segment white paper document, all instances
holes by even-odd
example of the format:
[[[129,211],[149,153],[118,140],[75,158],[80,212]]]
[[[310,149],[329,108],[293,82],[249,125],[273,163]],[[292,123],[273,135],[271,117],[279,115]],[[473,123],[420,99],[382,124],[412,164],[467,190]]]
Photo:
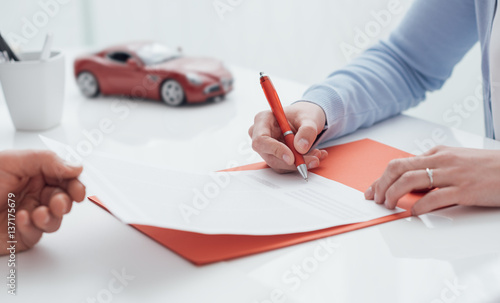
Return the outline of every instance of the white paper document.
[[[85,170],[80,179],[87,187],[87,195],[96,195],[117,218],[128,224],[140,224],[208,234],[275,235],[311,231],[341,225],[365,221],[404,211],[403,209],[389,210],[382,206],[364,199],[362,192],[310,172],[309,182],[305,182],[299,174],[278,174],[269,169],[233,172],[189,172],[149,166],[119,159],[115,156],[101,154],[94,152],[81,159]],[[47,145],[64,159],[68,158],[69,147],[47,138],[42,138]]]

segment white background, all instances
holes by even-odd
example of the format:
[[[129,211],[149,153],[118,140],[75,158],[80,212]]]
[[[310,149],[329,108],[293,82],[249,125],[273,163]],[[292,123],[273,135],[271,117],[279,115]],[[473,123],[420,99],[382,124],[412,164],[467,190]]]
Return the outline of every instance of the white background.
[[[372,13],[388,9],[389,3],[394,0],[313,0],[309,1],[289,0],[268,1],[264,0],[143,0],[139,1],[125,0],[33,0],[17,1],[0,0],[0,31],[15,45],[14,36],[22,37],[20,49],[40,49],[47,31],[53,32],[55,36],[55,47],[63,49],[88,48],[97,49],[117,43],[133,40],[157,40],[172,46],[181,46],[186,54],[213,56],[232,64],[259,70],[309,85],[322,79],[334,70],[343,66],[351,59],[341,51],[341,44],[366,47],[385,37],[399,22],[411,5],[411,0],[396,0],[402,8],[400,13],[391,15],[389,24],[379,24],[380,32],[371,35],[369,43],[365,46],[353,43],[358,29],[366,33],[365,28],[376,21]],[[439,92],[429,93],[427,101],[407,113],[438,123],[484,135],[482,104],[475,96],[475,90],[480,84],[480,56],[478,44],[456,68],[451,78]],[[456,113],[453,105],[468,103],[464,117]]]

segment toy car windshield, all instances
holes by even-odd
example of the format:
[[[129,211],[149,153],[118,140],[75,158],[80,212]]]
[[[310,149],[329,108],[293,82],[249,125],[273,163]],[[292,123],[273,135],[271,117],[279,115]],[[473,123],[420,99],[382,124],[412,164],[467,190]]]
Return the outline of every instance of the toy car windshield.
[[[158,43],[153,43],[142,46],[137,52],[137,56],[138,55],[145,65],[153,65],[165,62],[174,59],[181,57],[181,54],[176,50],[171,49],[165,46]]]

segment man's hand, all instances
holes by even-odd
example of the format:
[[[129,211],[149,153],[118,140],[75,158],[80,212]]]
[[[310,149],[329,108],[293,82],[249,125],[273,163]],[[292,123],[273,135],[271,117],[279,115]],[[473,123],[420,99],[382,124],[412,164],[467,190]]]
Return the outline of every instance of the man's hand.
[[[446,147],[440,146],[434,148],[422,155],[410,158],[399,159],[391,161],[383,174],[365,193],[366,199],[373,199],[380,204],[384,203],[387,208],[394,209],[399,199],[407,193],[417,190],[427,189],[430,185],[430,180],[426,168],[433,169],[433,186],[438,189],[429,192],[413,205],[412,211],[413,215],[419,215],[435,209],[456,204],[484,206],[500,206],[500,151]]]
[[[44,232],[55,232],[60,226],[63,215],[68,213],[71,209],[73,201],[83,201],[85,194],[85,187],[77,178],[82,171],[82,167],[75,167],[64,164],[62,160],[53,153],[46,151],[5,151],[0,153],[0,255],[7,253],[6,247],[7,235],[8,207],[7,203],[9,193],[14,193],[16,205],[15,220],[15,240],[17,241],[16,250],[21,251],[29,249],[37,243]]]
[[[284,108],[284,112],[295,135],[294,145],[296,150],[302,154],[307,154],[304,158],[308,168],[311,169],[319,166],[320,161],[324,159],[328,154],[325,150],[320,150],[316,149],[308,152],[319,133],[323,130],[326,118],[324,112],[321,107],[315,104],[307,102],[298,102],[290,106]],[[249,134],[252,139],[252,148],[259,153],[268,165],[276,171],[280,173],[295,171],[294,161],[295,161],[293,153],[286,145],[280,128],[274,116],[271,111],[263,111],[256,115],[254,123],[249,130]]]

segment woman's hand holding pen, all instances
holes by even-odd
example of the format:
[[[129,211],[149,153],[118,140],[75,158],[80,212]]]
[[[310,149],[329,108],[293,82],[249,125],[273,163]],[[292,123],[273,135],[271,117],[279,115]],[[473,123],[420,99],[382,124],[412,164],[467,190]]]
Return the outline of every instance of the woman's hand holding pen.
[[[320,150],[316,149],[309,151],[317,136],[323,130],[326,118],[324,112],[320,106],[309,102],[298,102],[283,109],[295,136],[294,146],[298,152],[305,155],[304,159],[309,169],[318,167],[321,160],[325,159],[328,154],[325,150]],[[249,130],[249,134],[252,139],[252,148],[261,155],[261,156],[271,168],[280,173],[296,171],[294,164],[294,156],[292,152],[283,142],[283,136],[274,116],[271,111],[264,111],[257,114],[255,118],[254,123]]]
[[[401,197],[410,192],[417,190],[424,190],[430,187],[438,189],[430,191],[414,205],[412,211],[415,216],[439,208],[456,204],[465,205],[492,206],[500,206],[500,151],[445,147],[441,146],[432,149],[421,156],[392,160],[379,180],[378,178],[365,193],[366,198],[385,205],[388,209],[393,209]],[[307,154],[304,158],[308,168],[315,168],[329,154],[325,151],[316,149],[307,153],[318,135],[322,130],[325,123],[325,114],[319,106],[308,102],[298,102],[283,109],[295,134],[295,149],[302,154]],[[293,153],[283,142],[281,131],[271,111],[265,111],[256,115],[254,123],[249,130],[253,149],[259,153],[269,166],[279,173],[295,171]]]

